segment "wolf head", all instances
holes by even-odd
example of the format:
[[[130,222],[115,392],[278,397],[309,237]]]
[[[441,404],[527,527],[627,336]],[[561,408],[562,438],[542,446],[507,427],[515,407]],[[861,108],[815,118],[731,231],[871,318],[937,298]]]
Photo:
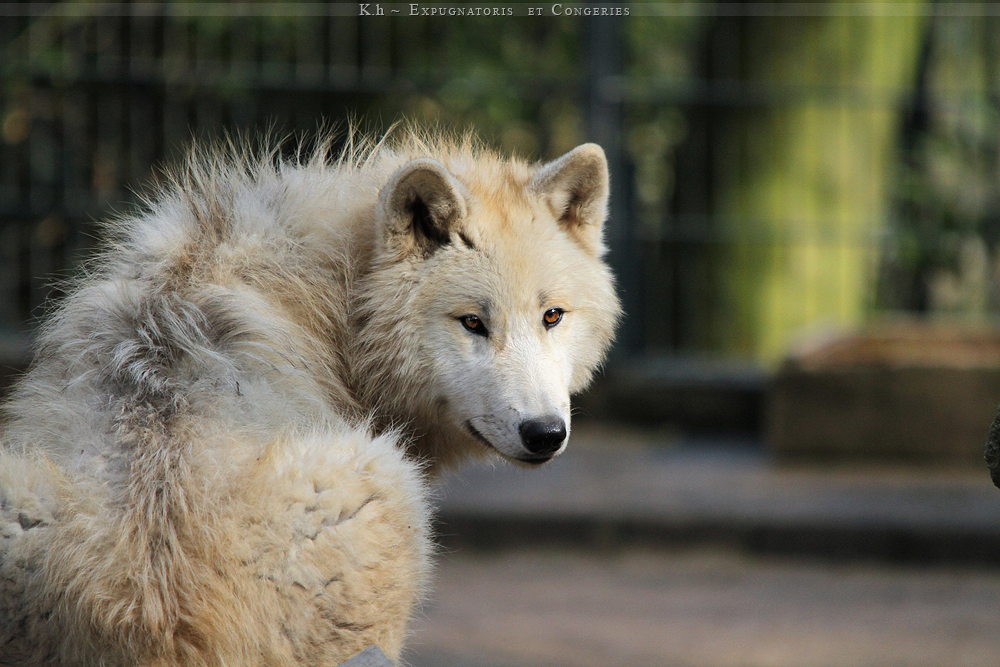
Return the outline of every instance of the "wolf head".
[[[413,426],[419,452],[437,463],[451,463],[477,450],[529,465],[544,463],[564,449],[570,432],[570,395],[587,385],[610,344],[620,312],[611,274],[603,260],[602,228],[606,217],[609,184],[606,160],[601,147],[587,143],[549,164],[533,167],[516,162],[461,156],[411,159],[396,169],[380,192],[376,213],[378,236],[371,275],[364,293],[364,317],[372,339],[392,349],[377,373],[367,373],[376,392],[375,409]],[[380,353],[370,345],[365,357],[375,359]]]

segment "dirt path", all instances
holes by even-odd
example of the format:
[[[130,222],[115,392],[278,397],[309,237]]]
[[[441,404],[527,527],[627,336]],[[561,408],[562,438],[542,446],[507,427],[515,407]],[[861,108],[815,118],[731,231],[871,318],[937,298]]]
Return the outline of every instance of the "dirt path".
[[[1000,654],[1000,571],[947,569],[755,559],[715,552],[647,553],[602,556],[552,551],[521,551],[490,555],[456,554],[441,558],[434,596],[415,626],[410,663],[415,667],[997,667]]]

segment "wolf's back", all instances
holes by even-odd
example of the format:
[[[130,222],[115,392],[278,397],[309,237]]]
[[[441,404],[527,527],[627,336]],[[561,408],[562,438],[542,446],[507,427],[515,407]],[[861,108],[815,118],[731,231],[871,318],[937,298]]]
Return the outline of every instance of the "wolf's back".
[[[374,643],[398,657],[408,616],[425,583],[430,553],[426,491],[418,466],[405,460],[393,434],[374,437],[346,388],[341,347],[347,309],[344,268],[316,249],[339,246],[309,235],[322,218],[324,232],[335,236],[369,204],[341,197],[358,176],[349,166],[296,168],[204,163],[159,198],[146,213],[118,224],[115,243],[56,311],[39,337],[36,360],[7,403],[0,463],[0,665],[248,665],[335,664]]]

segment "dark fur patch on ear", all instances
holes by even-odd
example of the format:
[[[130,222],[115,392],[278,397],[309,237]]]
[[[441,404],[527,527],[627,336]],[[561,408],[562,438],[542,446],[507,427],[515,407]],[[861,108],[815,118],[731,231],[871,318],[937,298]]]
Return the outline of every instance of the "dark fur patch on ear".
[[[458,234],[459,238],[463,242],[465,246],[472,250],[477,250],[476,246],[470,238],[463,232],[459,230]]]
[[[417,197],[407,207],[407,211],[411,217],[414,233],[418,238],[418,242],[423,241],[425,246],[434,247],[447,245],[451,241],[448,233],[434,222],[430,209],[423,200]]]

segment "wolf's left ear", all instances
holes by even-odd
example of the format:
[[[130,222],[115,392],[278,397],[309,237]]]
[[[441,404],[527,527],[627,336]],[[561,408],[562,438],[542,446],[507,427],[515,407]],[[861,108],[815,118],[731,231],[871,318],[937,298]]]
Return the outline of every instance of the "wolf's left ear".
[[[596,256],[603,255],[606,250],[602,238],[602,228],[606,218],[609,192],[609,179],[607,163],[603,149],[595,144],[583,144],[554,161],[540,167],[531,182],[531,187],[545,199],[562,227],[587,250]]]
[[[451,234],[466,216],[467,208],[462,186],[441,163],[429,158],[419,158],[407,162],[393,174],[379,195],[379,203],[385,222],[384,236],[387,247],[405,255],[418,250],[426,255],[450,242]]]

